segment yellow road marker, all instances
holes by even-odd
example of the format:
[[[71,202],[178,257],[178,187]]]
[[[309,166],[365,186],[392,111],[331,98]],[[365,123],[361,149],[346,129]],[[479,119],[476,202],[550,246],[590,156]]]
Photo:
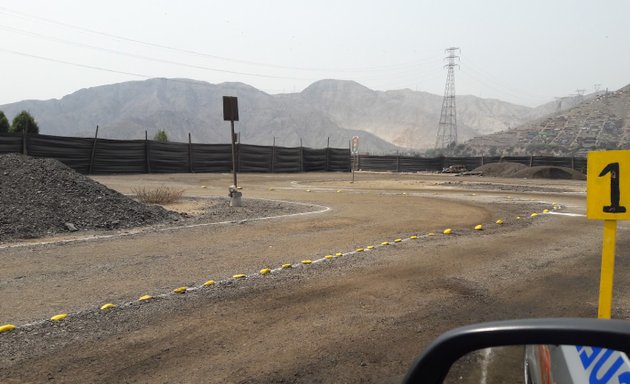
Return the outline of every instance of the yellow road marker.
[[[499,218],[496,222],[496,224],[500,225],[504,224],[504,221],[500,219]]]
[[[111,303],[109,303],[102,305],[100,308],[100,310],[106,310],[111,309],[116,307],[117,306]]]
[[[292,264],[283,264],[282,263],[281,268],[286,269],[292,268]]]
[[[62,313],[64,314],[58,314],[51,317],[50,320],[55,321],[60,321],[66,318],[67,318],[68,314]]]
[[[7,324],[0,326],[0,333],[11,331],[15,329],[16,327],[15,325],[11,324]]]
[[[483,225],[481,224],[479,224],[475,226],[474,229],[477,230],[483,230]]]
[[[334,256],[332,255],[325,255],[324,258],[327,259],[333,259]]]
[[[357,247],[356,252],[364,252],[364,248],[358,248]]]
[[[399,238],[398,238],[394,240],[395,243],[399,243],[403,240]]]
[[[246,274],[236,274],[232,276],[234,279],[241,279],[246,277]]]
[[[203,286],[210,286],[215,284],[215,281],[213,280],[209,280],[205,282],[204,281]]]
[[[260,274],[263,275],[269,274],[272,271],[268,268],[265,268],[260,270]]]
[[[139,301],[147,301],[153,299],[153,297],[149,295],[145,295],[141,296],[138,300]]]
[[[342,252],[338,252],[334,255],[337,257],[339,257],[343,256],[343,253]]]
[[[414,235],[410,236],[410,239],[416,239],[419,237],[417,235]]]
[[[384,246],[390,245],[390,243],[386,241],[385,241],[380,244]]]
[[[309,264],[312,264],[312,260],[302,260],[301,263],[303,264],[307,264],[305,265]]]
[[[186,292],[188,288],[189,287],[179,287],[173,290],[174,293],[182,294]]]
[[[444,230],[443,233],[443,234],[448,235],[452,234],[452,229],[448,228]]]

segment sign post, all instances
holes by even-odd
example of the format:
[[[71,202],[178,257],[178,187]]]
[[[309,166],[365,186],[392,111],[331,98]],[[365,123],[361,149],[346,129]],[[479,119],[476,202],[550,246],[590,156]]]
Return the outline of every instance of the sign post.
[[[231,121],[231,147],[232,157],[233,179],[233,185],[229,187],[230,206],[237,207],[241,207],[241,199],[242,193],[238,191],[236,161],[236,135],[234,131],[234,122],[239,120],[237,97],[223,96],[223,109],[224,121]]]
[[[589,152],[587,160],[587,219],[604,220],[604,225],[602,249],[602,265],[601,269],[598,314],[599,319],[611,319],[613,289],[617,220],[630,220],[630,213],[626,207],[630,205],[630,150],[617,150],[615,151],[601,151]]]
[[[352,137],[351,146],[351,150],[353,158],[352,167],[352,183],[354,183],[355,177],[355,169],[356,169],[358,165],[359,141],[359,136],[354,136]]]

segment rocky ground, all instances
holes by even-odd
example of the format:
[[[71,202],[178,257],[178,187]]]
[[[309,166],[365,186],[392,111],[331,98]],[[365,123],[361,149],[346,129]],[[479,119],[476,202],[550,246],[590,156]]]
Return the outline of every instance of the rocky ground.
[[[580,216],[584,211],[584,182],[571,180],[474,179],[484,183],[523,184],[524,192],[467,188],[467,184],[443,186],[445,181],[461,179],[442,175],[358,175],[354,184],[343,174],[259,175],[243,175],[244,197],[303,202],[332,208],[324,213],[263,221],[182,227],[111,238],[0,249],[0,323],[15,323],[19,328],[0,335],[0,382],[153,383],[189,382],[242,383],[396,383],[423,348],[444,330],[469,323],[512,318],[569,316],[592,317],[596,315],[602,225]],[[189,196],[215,196],[225,193],[231,175],[192,175],[102,176],[98,180],[124,193],[140,185],[168,185],[186,189]],[[613,318],[630,318],[629,258],[618,257]],[[630,248],[627,225],[619,224],[619,254]],[[172,292],[178,286],[198,287],[209,278],[218,283],[181,294]],[[541,214],[541,209],[552,207],[556,201],[569,216]],[[321,258],[338,250],[344,256],[304,265],[300,260]],[[58,312],[70,315],[61,322],[46,320]],[[564,192],[536,192],[533,187],[554,187]],[[105,302],[119,305],[110,311],[98,309]],[[155,296],[155,300],[137,301],[144,294]],[[258,274],[262,267],[275,269],[267,275]],[[293,269],[279,269],[282,263],[292,263]],[[442,235],[442,229],[453,228],[453,235]],[[247,278],[233,278],[235,273],[247,274]],[[507,382],[488,378],[487,383]],[[482,382],[458,379],[462,383]],[[482,223],[483,230],[472,229]]]

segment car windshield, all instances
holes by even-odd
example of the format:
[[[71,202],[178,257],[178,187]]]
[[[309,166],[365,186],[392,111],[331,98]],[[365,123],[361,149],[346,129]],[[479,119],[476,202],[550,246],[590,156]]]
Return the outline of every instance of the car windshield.
[[[630,218],[630,154],[630,52],[628,48],[630,3],[623,1],[436,2],[432,1],[241,1],[225,2],[109,1],[105,2],[0,0],[2,79],[0,97],[0,382],[138,382],[323,383],[399,382],[417,355],[445,330],[477,322],[536,317],[609,317],[628,320],[630,273],[622,255],[630,246],[625,220]],[[526,352],[523,346],[500,375],[474,376],[486,384],[511,376],[525,381]],[[603,225],[608,263],[600,276]]]

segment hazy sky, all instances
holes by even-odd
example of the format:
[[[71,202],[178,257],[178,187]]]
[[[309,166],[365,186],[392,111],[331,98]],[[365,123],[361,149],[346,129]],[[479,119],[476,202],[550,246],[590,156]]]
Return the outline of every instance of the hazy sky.
[[[444,48],[454,46],[461,48],[461,68],[455,72],[457,94],[469,94],[533,106],[573,93],[580,88],[592,93],[595,83],[612,90],[630,83],[630,0],[561,0],[485,1],[423,0],[351,1],[337,0],[237,1],[110,0],[100,1],[0,0],[0,104],[29,99],[59,98],[78,89],[100,85],[156,77],[190,78],[215,83],[234,81],[247,83],[269,93],[298,92],[313,82],[325,78],[350,79],[377,90],[409,88],[439,94],[443,93],[446,71],[443,67]]]

